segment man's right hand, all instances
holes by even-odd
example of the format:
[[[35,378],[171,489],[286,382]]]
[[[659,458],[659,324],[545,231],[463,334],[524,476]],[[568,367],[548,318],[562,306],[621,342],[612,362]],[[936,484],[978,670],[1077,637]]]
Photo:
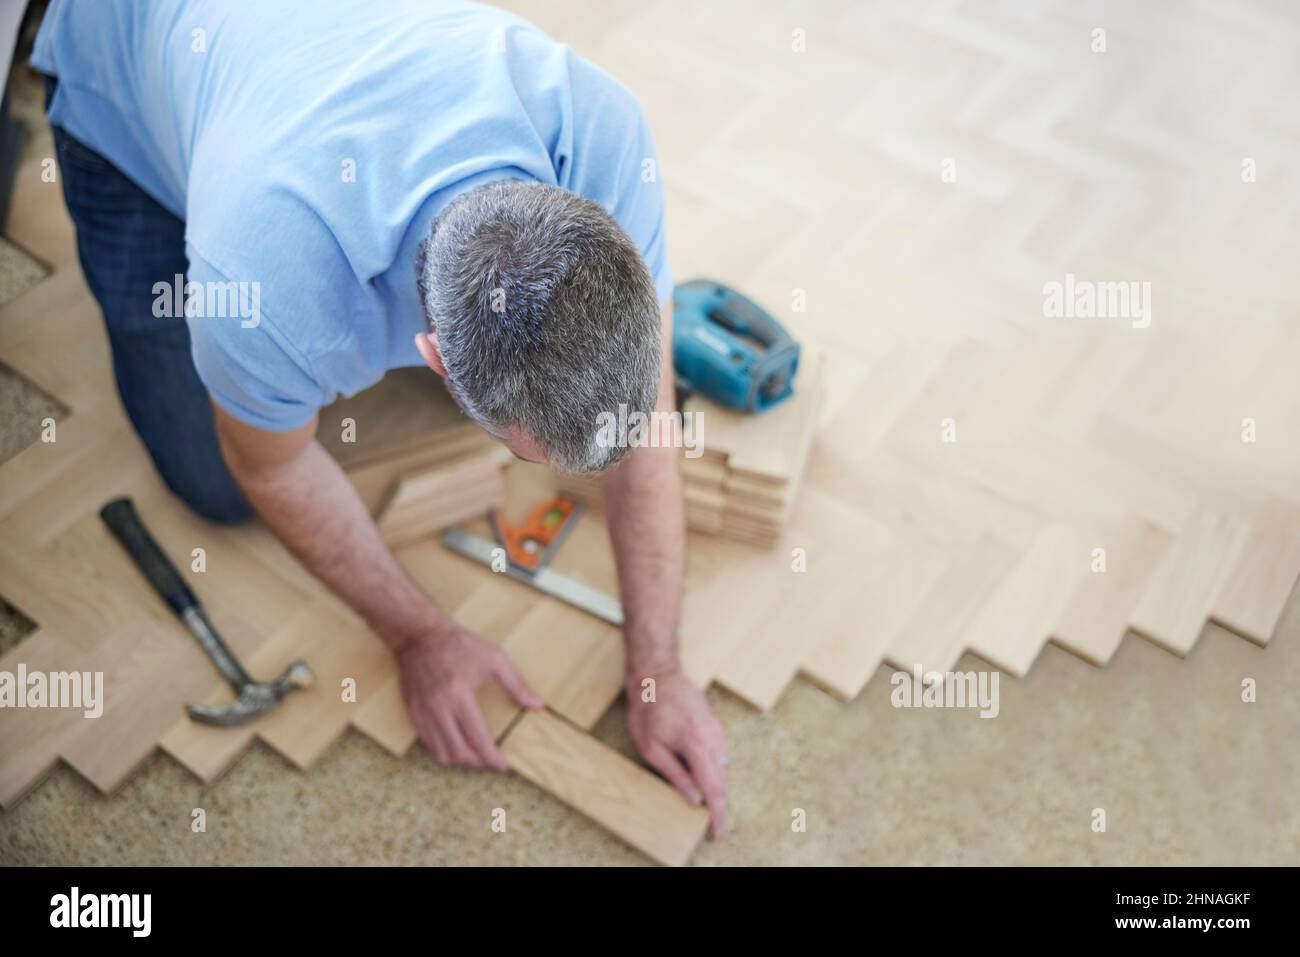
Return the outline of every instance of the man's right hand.
[[[475,694],[488,681],[496,681],[521,708],[539,709],[544,703],[531,689],[504,651],[469,631],[454,624],[411,640],[398,654],[402,686],[409,713],[419,737],[440,764],[507,770],[507,762],[496,746]]]
[[[213,406],[222,452],[236,479],[260,515],[287,547],[315,574],[364,618],[398,658],[408,711],[421,740],[441,764],[506,769],[506,762],[496,747],[476,698],[478,688],[495,679],[521,707],[536,708],[543,705],[502,650],[446,619],[396,561],[381,538],[366,507],[336,461],[315,440],[315,420],[289,432],[268,432],[245,424]]]

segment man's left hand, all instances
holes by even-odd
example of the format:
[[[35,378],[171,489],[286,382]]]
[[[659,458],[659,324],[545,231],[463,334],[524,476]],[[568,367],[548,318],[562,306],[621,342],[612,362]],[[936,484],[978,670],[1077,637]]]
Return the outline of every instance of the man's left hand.
[[[722,726],[711,711],[705,694],[677,668],[643,676],[629,676],[627,688],[629,725],[632,736],[642,756],[692,803],[706,805],[710,814],[710,835],[716,838],[725,826],[728,751]],[[650,694],[643,681],[653,679],[653,700],[646,701]]]

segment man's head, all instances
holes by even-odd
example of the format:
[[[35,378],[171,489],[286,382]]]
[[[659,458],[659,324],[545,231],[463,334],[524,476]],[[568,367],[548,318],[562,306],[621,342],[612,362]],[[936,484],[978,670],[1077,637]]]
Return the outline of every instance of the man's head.
[[[417,263],[418,284],[430,331],[416,340],[425,361],[445,379],[452,394],[471,417],[522,457],[547,462],[564,471],[596,471],[615,463],[628,449],[598,444],[601,413],[652,412],[656,398],[662,350],[657,298],[651,277],[631,239],[601,207],[560,187],[508,180],[477,189],[450,203],[420,247]]]

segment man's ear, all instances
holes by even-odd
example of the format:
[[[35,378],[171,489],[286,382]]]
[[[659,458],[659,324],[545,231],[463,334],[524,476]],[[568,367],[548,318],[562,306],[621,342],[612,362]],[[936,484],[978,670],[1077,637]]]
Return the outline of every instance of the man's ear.
[[[447,378],[447,372],[442,359],[437,339],[436,331],[430,331],[426,333],[420,333],[415,336],[415,344],[421,356],[429,367],[443,378]]]

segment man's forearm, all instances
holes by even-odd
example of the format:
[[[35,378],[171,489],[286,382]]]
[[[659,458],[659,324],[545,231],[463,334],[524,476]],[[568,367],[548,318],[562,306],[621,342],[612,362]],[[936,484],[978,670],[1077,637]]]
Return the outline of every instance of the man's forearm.
[[[379,534],[360,497],[335,460],[314,440],[290,459],[274,466],[257,469],[241,468],[238,458],[223,447],[233,473],[261,518],[304,565],[362,616],[395,653],[420,634],[449,624],[448,619],[399,566]]]
[[[611,538],[618,568],[627,648],[627,677],[629,684],[638,684],[642,678],[679,666],[676,635],[684,562],[685,531],[683,498],[676,449],[645,447],[634,450],[625,462],[604,478],[604,490]]]
[[[678,667],[677,628],[685,555],[685,522],[683,492],[678,464],[679,450],[671,444],[636,447],[622,464],[604,476],[603,485],[611,539],[618,569],[627,649],[626,678],[629,686],[638,685],[643,678]],[[657,412],[670,413],[674,410],[675,378],[672,349],[673,312],[671,304],[664,305],[661,318],[664,349],[656,406]]]
[[[678,666],[676,634],[684,563],[684,509],[676,449],[647,447],[635,450],[625,463],[604,479],[611,540],[618,566],[627,650],[627,676],[630,683]]]

